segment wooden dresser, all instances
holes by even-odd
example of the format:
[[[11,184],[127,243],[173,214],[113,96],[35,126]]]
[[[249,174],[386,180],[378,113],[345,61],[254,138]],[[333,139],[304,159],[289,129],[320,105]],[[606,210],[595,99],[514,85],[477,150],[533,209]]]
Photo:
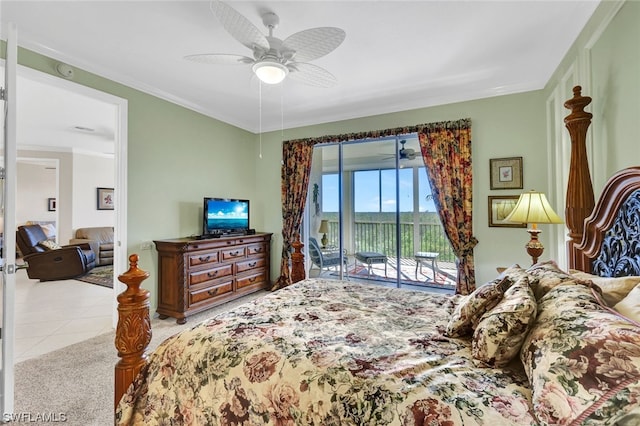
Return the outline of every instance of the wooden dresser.
[[[189,316],[239,297],[268,287],[269,281],[270,245],[271,233],[257,233],[252,235],[223,237],[200,240],[189,238],[183,238],[154,241],[158,254],[158,313],[160,318],[175,317],[178,324],[184,324]]]

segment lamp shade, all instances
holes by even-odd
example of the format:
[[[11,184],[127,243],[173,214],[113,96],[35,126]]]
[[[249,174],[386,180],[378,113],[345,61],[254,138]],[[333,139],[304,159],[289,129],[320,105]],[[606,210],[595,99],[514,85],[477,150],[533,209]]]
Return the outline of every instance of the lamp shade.
[[[324,234],[329,233],[329,229],[328,220],[321,220],[320,228],[319,228],[318,232]]]
[[[258,78],[263,82],[267,84],[277,84],[283,81],[289,71],[287,67],[278,62],[274,61],[267,60],[263,60],[255,64],[252,69]]]
[[[521,194],[514,208],[511,212],[503,221],[506,222],[540,224],[559,224],[564,222],[552,209],[544,193],[534,191],[530,191],[525,193]]]

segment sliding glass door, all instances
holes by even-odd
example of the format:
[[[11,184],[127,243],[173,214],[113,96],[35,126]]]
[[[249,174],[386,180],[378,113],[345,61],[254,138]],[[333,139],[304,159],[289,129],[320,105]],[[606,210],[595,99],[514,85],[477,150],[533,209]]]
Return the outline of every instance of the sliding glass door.
[[[343,256],[341,261],[332,261],[335,268],[318,268],[311,262],[310,276],[357,279],[389,285],[441,285],[455,282],[455,270],[453,253],[445,235],[436,211],[417,139],[417,137],[389,138],[371,141],[352,141],[329,145],[320,145],[315,148],[310,184],[308,221],[310,238],[319,242],[321,254]]]

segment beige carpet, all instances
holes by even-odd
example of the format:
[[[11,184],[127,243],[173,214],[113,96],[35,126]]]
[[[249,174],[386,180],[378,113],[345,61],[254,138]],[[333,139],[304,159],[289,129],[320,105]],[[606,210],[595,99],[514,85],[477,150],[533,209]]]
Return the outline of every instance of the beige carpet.
[[[115,333],[110,332],[80,343],[17,364],[15,371],[16,384],[15,389],[15,413],[28,413],[33,420],[38,415],[48,414],[61,420],[63,415],[66,420],[65,425],[90,426],[104,426],[113,424],[113,414],[114,366],[118,360],[114,344]],[[205,319],[266,294],[266,292],[258,292],[191,317],[185,325],[177,325],[174,319],[160,320],[156,318],[152,322],[152,330],[153,336],[150,348],[154,348],[166,338]],[[35,425],[52,423],[30,421]]]

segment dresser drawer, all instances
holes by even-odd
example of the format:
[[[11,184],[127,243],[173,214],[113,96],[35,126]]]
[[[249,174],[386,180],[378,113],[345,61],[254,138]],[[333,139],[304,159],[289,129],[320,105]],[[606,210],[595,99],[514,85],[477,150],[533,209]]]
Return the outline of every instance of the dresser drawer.
[[[266,282],[265,271],[264,269],[259,269],[255,273],[247,275],[242,277],[238,277],[236,281],[237,283],[237,289],[239,289],[250,286],[257,285],[262,285]]]
[[[199,290],[189,290],[189,305],[191,306],[198,303],[204,302],[208,300],[233,291],[233,279],[231,278],[218,283],[213,286],[204,288]]]
[[[218,267],[208,269],[189,273],[189,284],[190,286],[204,282],[220,278],[225,276],[229,276],[233,274],[232,267],[231,263],[226,265],[222,265]]]
[[[217,263],[219,260],[219,255],[218,251],[210,251],[208,252],[202,252],[197,254],[189,255],[188,260],[189,258],[188,264],[190,268],[206,264]]]
[[[247,251],[247,256],[251,256],[264,253],[266,252],[266,245],[262,243],[258,244],[249,245],[246,247]]]
[[[236,263],[236,273],[240,273],[246,271],[257,268],[262,268],[266,265],[266,260],[263,256],[262,258],[256,258],[248,260],[242,261]]]
[[[220,250],[220,254],[222,261],[228,261],[245,257],[245,249],[247,249],[244,246],[240,247],[236,247],[228,249]]]

